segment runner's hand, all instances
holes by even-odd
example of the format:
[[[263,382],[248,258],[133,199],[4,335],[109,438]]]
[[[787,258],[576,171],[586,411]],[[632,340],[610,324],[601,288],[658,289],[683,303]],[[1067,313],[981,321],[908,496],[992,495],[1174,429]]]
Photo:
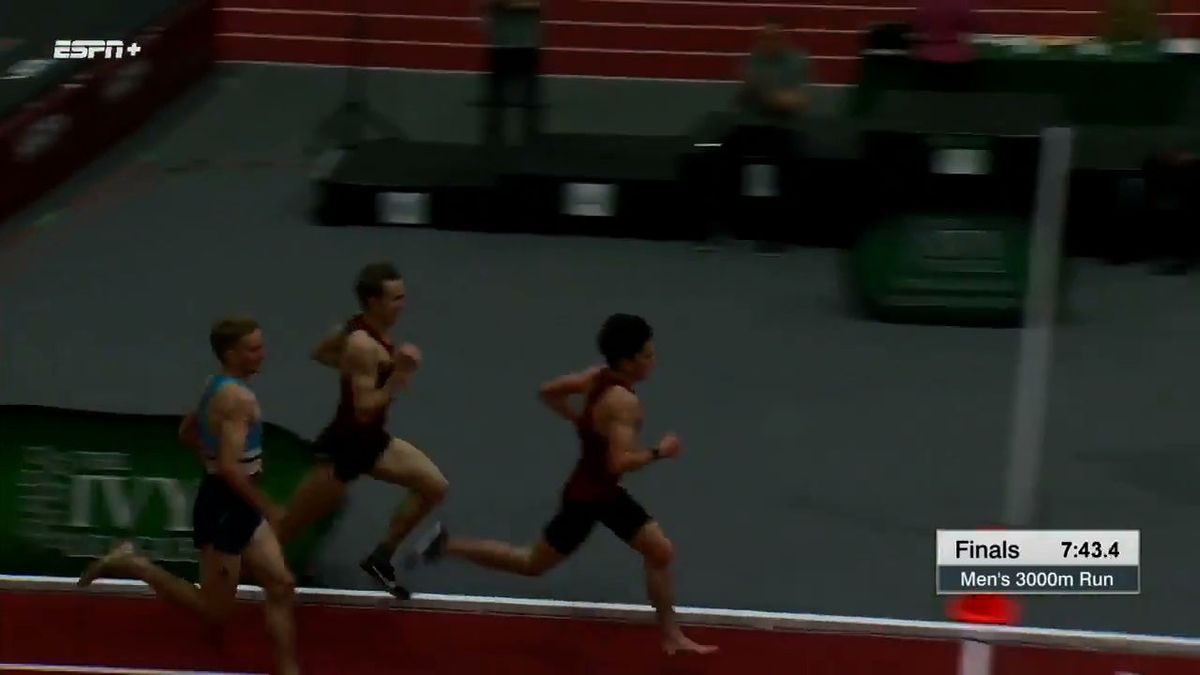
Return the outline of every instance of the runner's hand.
[[[415,372],[420,366],[423,356],[421,350],[416,346],[410,343],[405,343],[396,348],[393,354],[393,359],[397,367],[403,371],[408,373]]]
[[[668,459],[678,457],[682,451],[682,444],[678,436],[674,434],[666,434],[658,444],[659,456],[664,459]]]

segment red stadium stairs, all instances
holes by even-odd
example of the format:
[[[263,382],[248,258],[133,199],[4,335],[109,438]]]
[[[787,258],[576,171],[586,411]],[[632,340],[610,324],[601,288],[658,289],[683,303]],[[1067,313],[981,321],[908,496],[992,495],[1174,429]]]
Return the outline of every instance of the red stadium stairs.
[[[782,17],[790,24],[794,41],[812,54],[816,81],[828,84],[853,83],[864,31],[876,23],[911,20],[914,11],[910,2],[755,1],[673,0],[555,0],[547,2],[545,67],[547,74],[698,80],[737,80],[740,64],[753,39],[753,32],[769,17]],[[475,72],[484,68],[483,35],[477,0],[407,0],[399,5],[389,0],[220,0],[218,10],[218,52],[222,61],[279,62]],[[983,14],[984,31],[991,34],[1072,37],[1094,36],[1101,32],[1103,20],[1094,0],[995,0]],[[1163,19],[1171,36],[1200,35],[1200,10],[1170,13]],[[352,17],[366,14],[362,39],[353,40]]]

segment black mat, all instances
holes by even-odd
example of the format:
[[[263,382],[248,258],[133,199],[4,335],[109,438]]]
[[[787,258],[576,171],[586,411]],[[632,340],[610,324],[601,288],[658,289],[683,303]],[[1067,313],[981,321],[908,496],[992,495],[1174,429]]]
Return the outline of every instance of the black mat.
[[[399,138],[371,141],[340,155],[326,176],[318,181],[317,212],[321,221],[330,225],[371,225],[403,224],[483,231],[506,230],[587,234],[631,235],[639,231],[654,239],[676,235],[667,216],[678,209],[683,186],[679,185],[680,163],[692,146],[688,138],[591,134],[550,134],[526,146],[498,147],[450,143],[415,142]],[[570,204],[577,189],[592,195],[598,186],[612,186],[611,202],[595,206],[607,214],[595,217],[577,214]],[[394,204],[414,199],[423,201],[420,216]]]

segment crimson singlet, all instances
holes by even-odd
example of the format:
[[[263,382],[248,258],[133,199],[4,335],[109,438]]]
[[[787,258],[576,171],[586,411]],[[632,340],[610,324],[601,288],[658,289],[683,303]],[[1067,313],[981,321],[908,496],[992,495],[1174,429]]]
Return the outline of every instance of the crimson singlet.
[[[584,407],[576,426],[581,445],[581,456],[567,482],[564,492],[565,499],[576,501],[604,499],[618,493],[621,476],[610,471],[608,465],[609,439],[595,428],[594,413],[596,405],[611,387],[622,387],[633,393],[633,387],[606,368],[597,377],[592,389],[588,394]]]
[[[349,376],[342,372],[340,380],[340,394],[334,424],[342,427],[347,426],[384,427],[386,423],[388,406],[382,407],[377,414],[368,419],[361,418],[355,411],[353,387]],[[351,318],[345,325],[345,334],[349,335],[358,330],[364,331],[387,350],[389,355],[394,353],[393,344],[366,322],[360,313]],[[390,360],[380,364],[376,386],[381,388],[390,376],[394,367],[394,362]]]

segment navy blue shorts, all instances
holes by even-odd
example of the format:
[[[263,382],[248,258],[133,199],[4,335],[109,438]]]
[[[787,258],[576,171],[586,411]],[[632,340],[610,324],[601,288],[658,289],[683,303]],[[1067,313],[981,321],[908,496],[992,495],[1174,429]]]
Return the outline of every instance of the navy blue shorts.
[[[200,485],[195,499],[193,513],[193,541],[198,550],[210,545],[218,552],[230,555],[241,555],[263,520],[262,515],[233,490],[223,478],[207,473]]]

